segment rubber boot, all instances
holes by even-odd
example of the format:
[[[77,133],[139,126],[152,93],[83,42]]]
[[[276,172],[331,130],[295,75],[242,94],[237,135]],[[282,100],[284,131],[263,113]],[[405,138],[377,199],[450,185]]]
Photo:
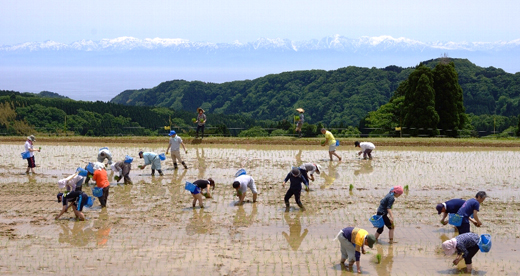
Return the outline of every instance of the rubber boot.
[[[152,171],[151,174],[153,177],[155,174],[155,169],[150,170]]]
[[[156,170],[159,172],[160,176],[163,176],[164,175],[162,171],[163,170]]]
[[[289,202],[285,202],[286,208],[285,207],[285,212],[289,212],[290,210],[290,206]]]
[[[185,169],[189,169],[188,168],[184,161],[181,162],[181,163],[184,167]]]
[[[177,163],[174,163],[174,169],[177,170],[178,168],[178,167]]]
[[[297,205],[299,206],[301,211],[305,211],[305,206],[304,208],[303,204],[302,205],[301,203]]]

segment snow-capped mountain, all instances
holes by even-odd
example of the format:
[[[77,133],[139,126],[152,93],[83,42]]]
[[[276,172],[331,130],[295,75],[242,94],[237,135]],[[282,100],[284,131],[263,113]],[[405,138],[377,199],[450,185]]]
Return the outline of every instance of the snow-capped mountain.
[[[509,41],[485,42],[423,42],[402,37],[394,38],[390,36],[368,37],[362,37],[354,39],[339,35],[335,35],[317,40],[301,41],[294,41],[287,39],[280,39],[260,38],[252,42],[242,43],[237,41],[230,43],[194,42],[186,39],[151,38],[141,39],[130,37],[120,37],[112,39],[104,39],[99,41],[85,40],[78,41],[68,44],[52,41],[23,43],[15,45],[6,45],[0,46],[0,51],[4,52],[37,51],[49,50],[54,51],[70,50],[85,51],[106,51],[115,50],[120,51],[168,49],[181,50],[209,50],[213,51],[224,50],[278,50],[299,52],[303,51],[332,50],[342,52],[351,52],[364,51],[368,49],[378,51],[420,51],[427,50],[460,51],[502,51],[520,47],[520,39]]]

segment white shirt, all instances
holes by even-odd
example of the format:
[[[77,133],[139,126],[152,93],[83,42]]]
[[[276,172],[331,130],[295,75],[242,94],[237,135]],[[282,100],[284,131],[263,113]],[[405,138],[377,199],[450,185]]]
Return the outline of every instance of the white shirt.
[[[238,177],[234,180],[240,182],[240,186],[238,190],[242,193],[244,193],[246,192],[248,187],[255,193],[256,192],[256,188],[254,183],[254,179],[251,176],[247,175],[242,175]]]
[[[178,151],[180,150],[180,146],[183,141],[182,142],[182,138],[177,135],[174,136],[176,137],[170,137],[169,142],[170,148],[171,146],[171,151]]]
[[[25,151],[28,152],[29,152],[29,149],[33,149],[33,146],[29,141],[28,139],[25,143],[24,148],[25,146]],[[31,150],[30,155],[31,158],[32,156],[33,158],[34,154]]]
[[[369,142],[361,142],[360,145],[360,147],[363,151],[368,149],[369,150],[373,150],[375,149],[375,145],[373,143]]]

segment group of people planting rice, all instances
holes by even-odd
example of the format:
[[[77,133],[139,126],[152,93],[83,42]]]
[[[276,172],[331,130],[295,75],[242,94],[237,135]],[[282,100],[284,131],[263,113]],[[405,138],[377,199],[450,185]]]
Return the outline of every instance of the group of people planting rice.
[[[121,161],[113,162],[112,154],[106,146],[98,150],[96,162],[89,163],[83,168],[79,167],[72,175],[58,181],[58,187],[63,190],[57,194],[57,201],[62,204],[62,209],[55,219],[59,219],[67,210],[72,209],[77,220],[84,220],[83,207],[93,207],[95,196],[99,201],[102,208],[106,208],[110,189],[110,184],[107,168],[111,169],[111,176],[117,182],[123,180],[125,184],[133,184],[130,175],[133,158],[128,155]],[[466,264],[465,271],[470,274],[472,270],[472,259],[478,251],[488,252],[491,245],[490,235],[480,235],[470,232],[470,222],[479,228],[482,224],[478,214],[480,206],[487,196],[484,191],[479,191],[474,198],[468,200],[458,199],[452,199],[437,205],[436,210],[441,217],[440,221],[441,225],[452,224],[459,235],[442,243],[442,249],[446,255],[458,255],[452,264],[457,265],[463,258]],[[341,257],[340,261],[341,267],[353,272],[355,263],[358,274],[361,273],[360,257],[366,253],[366,246],[372,249],[379,240],[384,228],[388,228],[389,245],[394,243],[394,233],[396,226],[396,215],[393,211],[394,201],[403,194],[404,190],[402,186],[394,186],[381,200],[375,215],[371,217],[370,221],[376,229],[374,233],[353,225],[344,228],[339,231],[334,240],[339,241]],[[284,197],[285,212],[290,212],[291,208],[289,200],[293,197],[301,212],[306,210],[301,200],[301,190],[311,191],[310,182],[315,180],[314,173],[319,175],[322,171],[322,167],[315,163],[307,162],[291,168],[282,182],[282,188],[289,182],[289,187]],[[236,172],[231,187],[235,189],[238,200],[235,205],[244,205],[248,188],[252,194],[252,203],[256,204],[258,200],[258,191],[253,177],[247,174],[246,169],[242,168]],[[211,178],[186,182],[185,189],[189,191],[193,198],[192,207],[204,208],[203,197],[212,199],[211,190],[215,190],[216,182]],[[171,131],[166,154],[171,150],[171,156],[175,170],[181,165],[188,170],[187,165],[181,156],[180,147],[187,153],[186,147],[181,137],[177,136],[176,131]],[[154,176],[156,171],[163,177],[161,162],[165,160],[165,155],[139,150],[138,155],[145,162],[138,168],[143,169],[147,166],[151,165],[151,175]],[[41,148],[35,151],[33,144],[36,140],[32,134],[25,143],[26,156],[21,155],[28,160],[27,172],[35,173],[34,152],[40,152]],[[337,142],[329,131],[322,129],[326,139],[322,146],[329,145],[329,153],[330,161],[334,155],[341,161],[341,157],[336,152]],[[374,144],[367,142],[361,142],[355,141],[354,146],[362,149],[356,154],[363,155],[363,159],[372,159],[372,152],[375,148]],[[90,179],[94,180],[96,184],[92,189],[92,197],[83,191],[83,185],[89,183]]]

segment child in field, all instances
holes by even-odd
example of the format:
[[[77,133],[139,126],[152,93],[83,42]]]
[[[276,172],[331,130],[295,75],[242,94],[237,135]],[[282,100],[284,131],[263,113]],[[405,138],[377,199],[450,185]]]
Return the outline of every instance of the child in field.
[[[101,197],[99,197],[99,200],[102,208],[105,208],[106,206],[109,193],[110,184],[108,180],[108,176],[103,164],[101,163],[95,163],[94,166],[94,170],[92,179],[96,182],[96,186],[103,189],[103,193]]]
[[[357,269],[357,273],[361,273],[360,264],[360,259],[361,253],[364,254],[366,253],[364,246],[366,245],[372,249],[376,239],[374,235],[370,234],[365,230],[360,228],[354,227],[346,227],[339,232],[334,240],[339,240],[340,244],[340,248],[341,256],[340,264],[345,267],[345,262],[348,258],[349,263],[348,268],[349,270],[353,268],[354,263],[356,263]]]
[[[288,212],[290,207],[289,199],[294,195],[296,202],[300,208],[301,211],[304,211],[305,209],[300,200],[301,191],[302,187],[301,185],[302,183],[308,186],[308,182],[302,175],[299,168],[293,167],[286,177],[282,185],[285,187],[286,182],[290,179],[290,186],[286,193],[284,199],[286,207],[286,212]]]
[[[211,186],[214,191],[215,186],[215,182],[212,178],[208,178],[207,180],[203,179],[197,180],[196,181],[192,183],[197,186],[197,189],[193,192],[191,192],[193,199],[192,207],[195,208],[197,200],[199,203],[200,208],[204,208],[202,194],[204,194],[202,192],[205,188],[206,192],[205,191],[204,196],[207,198],[211,198],[211,196],[210,191],[208,186]]]
[[[27,158],[28,164],[27,171],[26,169],[26,174],[30,174],[28,173],[31,172],[34,174],[36,174],[34,170],[35,166],[36,167],[35,163],[34,152],[38,151],[39,152],[42,150],[38,149],[34,149],[33,144],[36,140],[34,135],[29,135],[31,136],[28,136],[26,141],[24,145],[25,151],[25,152],[29,152],[29,157]]]
[[[394,230],[395,227],[394,222],[394,216],[392,210],[393,204],[396,198],[403,194],[403,190],[402,186],[394,186],[390,191],[380,202],[380,204],[377,210],[377,215],[382,216],[385,225],[389,230],[389,242],[393,244]],[[384,226],[378,228],[375,234],[376,242],[383,230],[384,230]]]
[[[89,196],[85,193],[81,191],[73,191],[66,194],[65,196],[63,193],[58,193],[57,196],[58,202],[63,202],[62,205],[63,206],[61,211],[55,218],[56,220],[60,218],[70,207],[73,207],[74,213],[77,219],[84,221],[86,216],[82,213],[83,207],[87,205]]]

